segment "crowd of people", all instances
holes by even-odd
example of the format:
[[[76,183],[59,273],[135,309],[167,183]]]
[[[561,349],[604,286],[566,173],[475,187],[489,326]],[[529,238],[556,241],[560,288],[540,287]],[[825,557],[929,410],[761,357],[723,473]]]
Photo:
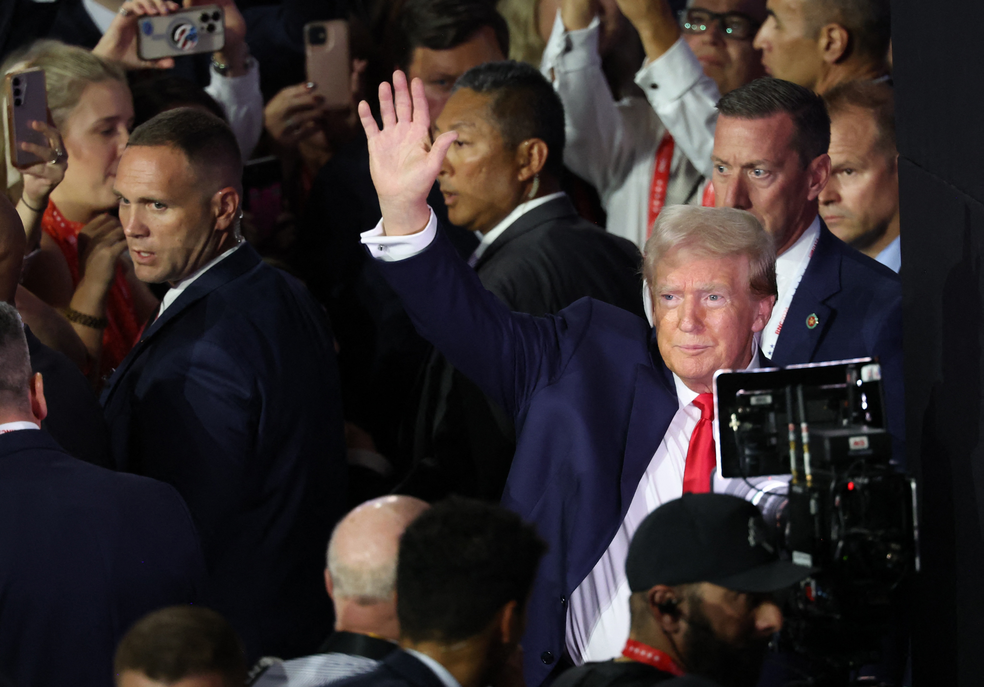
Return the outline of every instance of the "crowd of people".
[[[784,684],[783,661],[763,662],[783,619],[776,595],[814,573],[782,558],[746,488],[719,474],[715,453],[713,383],[715,372],[874,357],[880,364],[893,465],[905,469],[900,225],[888,0],[183,0],[184,7],[219,5],[225,18],[222,50],[147,62],[137,54],[141,20],[182,10],[172,0],[13,0],[0,8],[0,60],[7,75],[38,68],[45,72],[48,119],[31,123],[38,142],[17,142],[6,125],[0,169],[0,631],[0,686],[193,686],[489,687]],[[347,107],[330,104],[305,69],[305,27],[342,19],[348,35]],[[12,145],[42,160],[26,168],[12,164]],[[897,681],[905,659],[881,671]]]

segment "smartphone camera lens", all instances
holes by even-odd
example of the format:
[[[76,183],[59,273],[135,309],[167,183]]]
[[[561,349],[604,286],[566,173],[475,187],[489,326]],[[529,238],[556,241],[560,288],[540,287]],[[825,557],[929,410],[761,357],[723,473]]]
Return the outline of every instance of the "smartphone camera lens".
[[[22,94],[22,90],[19,88],[14,88],[13,91],[13,95],[16,97],[20,97]]]
[[[327,32],[324,26],[314,26],[309,29],[308,39],[311,45],[324,45],[327,41]]]
[[[18,77],[12,78],[12,82],[13,86],[17,87],[21,85],[21,79]]]
[[[214,33],[214,32],[216,28],[214,24],[209,23],[206,27],[206,31],[209,33]]]
[[[212,21],[217,22],[221,21],[221,12],[218,11],[214,11],[211,17]]]
[[[204,23],[208,22],[210,19],[210,15],[207,13],[203,13],[200,18],[200,20]]]
[[[15,98],[14,101],[14,105],[18,107],[22,105],[23,103],[22,99],[20,98]]]

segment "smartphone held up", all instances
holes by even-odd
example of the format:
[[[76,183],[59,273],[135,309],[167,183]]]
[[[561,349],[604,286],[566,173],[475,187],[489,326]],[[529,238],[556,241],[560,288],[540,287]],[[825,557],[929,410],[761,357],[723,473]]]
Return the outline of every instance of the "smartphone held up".
[[[44,147],[48,143],[44,133],[34,130],[31,121],[47,122],[47,101],[45,75],[43,69],[35,68],[8,73],[5,78],[5,95],[10,160],[13,167],[22,170],[46,161],[33,153],[23,150],[20,143],[29,143]]]
[[[352,68],[349,45],[349,29],[348,22],[341,20],[312,22],[305,25],[304,31],[307,77],[309,81],[315,84],[314,93],[321,96],[327,109],[338,110],[349,108],[352,104],[351,83],[351,72]]]

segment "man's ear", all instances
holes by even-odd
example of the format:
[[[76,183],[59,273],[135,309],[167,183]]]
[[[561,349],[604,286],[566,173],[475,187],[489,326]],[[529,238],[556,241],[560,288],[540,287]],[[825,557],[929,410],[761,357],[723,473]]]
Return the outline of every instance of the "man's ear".
[[[241,198],[239,193],[234,187],[226,187],[216,192],[212,198],[212,209],[215,216],[215,231],[229,231],[233,226],[239,214],[240,202]]]
[[[546,143],[542,139],[534,138],[521,142],[517,149],[516,155],[519,166],[518,175],[519,181],[524,182],[532,178],[543,170],[549,154],[549,150]]]
[[[333,594],[333,580],[330,573],[327,567],[324,571],[324,577],[326,589],[328,594],[330,598],[334,599]]]
[[[824,62],[831,65],[842,61],[847,58],[850,45],[850,33],[840,24],[832,23],[821,27],[818,38],[819,48]]]
[[[681,614],[679,608],[680,601],[676,593],[671,587],[664,585],[656,585],[647,592],[647,602],[651,613],[662,630],[668,634],[674,634],[680,630]]]
[[[39,425],[47,417],[47,406],[43,388],[43,379],[41,373],[36,373],[31,377],[29,393],[32,413],[36,419]]]
[[[824,153],[811,161],[808,167],[808,180],[807,197],[810,202],[817,199],[829,180],[831,169],[831,161],[828,153]]]
[[[776,302],[776,296],[771,295],[759,298],[756,308],[756,312],[752,327],[752,332],[759,332],[763,330],[770,320],[772,312]]]

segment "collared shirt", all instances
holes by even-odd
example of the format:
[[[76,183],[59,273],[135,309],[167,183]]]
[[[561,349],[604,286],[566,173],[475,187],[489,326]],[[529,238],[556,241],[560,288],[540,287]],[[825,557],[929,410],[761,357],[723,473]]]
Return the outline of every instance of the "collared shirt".
[[[17,421],[1,424],[0,425],[0,435],[11,432],[23,430],[39,430],[40,428],[38,425],[32,422],[24,421]]]
[[[818,215],[795,243],[776,260],[776,270],[778,293],[778,300],[774,308],[770,319],[762,333],[762,350],[766,357],[772,357],[784,320],[796,290],[804,275],[820,234],[820,219]]]
[[[692,403],[699,393],[689,389],[677,375],[672,374],[678,401],[678,408],[636,490],[622,523],[605,552],[588,575],[571,594],[566,624],[566,648],[575,664],[607,660],[621,655],[630,630],[629,589],[625,574],[625,564],[631,538],[645,517],[659,506],[682,495],[684,471],[690,439],[702,412]],[[757,337],[753,337],[753,354],[747,369],[759,368]]]
[[[445,687],[462,687],[451,673],[441,664],[433,658],[422,653],[411,649],[403,649],[408,653],[412,655],[418,659],[431,669]]]
[[[158,317],[195,281],[210,269],[228,257],[246,242],[242,241],[212,260],[204,266],[185,279],[179,282],[165,293],[161,301],[160,309],[157,316]]]
[[[557,192],[548,195],[521,203],[491,230],[482,236],[479,244],[468,259],[468,264],[473,268],[484,253],[501,234],[523,215],[538,207],[550,201],[564,196],[564,192]]]
[[[888,267],[897,273],[899,272],[901,264],[901,260],[900,237],[896,237],[889,245],[878,254],[875,259],[880,263]]]

